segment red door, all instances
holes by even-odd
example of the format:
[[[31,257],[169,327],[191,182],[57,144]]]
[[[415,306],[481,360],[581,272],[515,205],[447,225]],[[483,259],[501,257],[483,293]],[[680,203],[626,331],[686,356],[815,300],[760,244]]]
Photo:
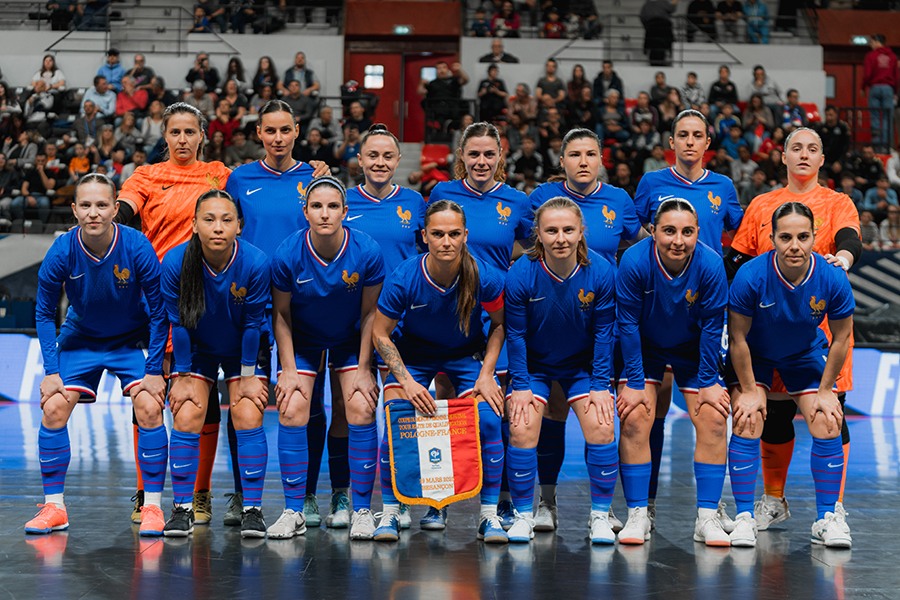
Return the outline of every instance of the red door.
[[[402,142],[423,142],[425,132],[425,113],[421,103],[423,97],[418,94],[418,87],[421,79],[430,80],[435,77],[435,67],[438,62],[444,61],[452,65],[459,57],[455,54],[405,54],[404,67],[405,78],[404,89],[405,113]]]
[[[865,143],[871,141],[870,119],[867,96],[861,92],[863,73],[863,67],[859,64],[837,63],[827,63],[824,67],[827,76],[834,79],[834,97],[827,97],[825,101],[838,107],[840,118],[844,120],[851,126],[851,138],[854,144]]]
[[[401,54],[375,53],[362,53],[352,52],[349,56],[346,72],[347,79],[354,79],[368,92],[378,95],[379,99],[372,122],[380,122],[385,124],[389,130],[399,136],[401,124],[402,98],[403,60]]]

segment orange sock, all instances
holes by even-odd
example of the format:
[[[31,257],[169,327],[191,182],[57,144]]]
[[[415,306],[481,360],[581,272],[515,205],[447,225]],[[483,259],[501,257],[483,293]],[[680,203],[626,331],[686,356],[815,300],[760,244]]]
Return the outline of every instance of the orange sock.
[[[843,502],[844,491],[846,482],[848,465],[849,456],[850,450],[850,442],[843,444],[844,466],[842,474],[842,479],[838,498],[838,502]]]
[[[139,427],[137,424],[133,424],[133,441],[135,465],[136,471],[136,482],[137,486],[136,489],[140,491],[144,489],[143,484],[141,471],[139,467],[138,456],[138,443]]]
[[[783,444],[761,443],[761,450],[762,468],[764,483],[764,490],[766,495],[783,499],[788,471],[791,462],[795,441],[791,441]]]
[[[200,452],[198,470],[194,490],[197,491],[211,489],[211,476],[216,453],[220,426],[219,423],[204,424],[201,432],[200,441]]]

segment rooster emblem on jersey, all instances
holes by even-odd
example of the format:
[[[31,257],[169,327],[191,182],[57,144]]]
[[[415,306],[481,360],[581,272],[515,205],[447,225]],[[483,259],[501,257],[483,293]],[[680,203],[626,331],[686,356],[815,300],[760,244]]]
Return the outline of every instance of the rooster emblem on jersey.
[[[690,288],[686,292],[685,296],[688,306],[688,308],[692,308],[699,297],[699,291],[693,292]]]
[[[580,308],[584,311],[590,309],[592,303],[596,295],[592,292],[585,293],[584,289],[582,287],[579,291],[578,298],[581,304]]]
[[[236,282],[231,283],[230,291],[236,304],[240,304],[244,302],[245,297],[247,293],[246,287],[242,287],[238,288]]]
[[[605,219],[605,225],[608,227],[613,227],[616,217],[616,212],[610,209],[604,204],[602,208],[602,213]]]
[[[721,205],[721,197],[714,195],[712,191],[708,191],[708,198],[711,204],[711,210],[717,214]]]
[[[811,316],[815,318],[820,318],[822,315],[826,307],[826,300],[822,299],[817,301],[815,296],[811,296],[809,304],[811,309]]]
[[[500,224],[506,225],[511,215],[511,207],[507,206],[505,208],[499,200],[496,206],[496,210],[499,216],[498,220]]]
[[[297,186],[298,198],[300,200],[301,204],[305,201],[306,194],[303,182],[299,182]]]
[[[402,206],[398,205],[396,210],[397,214],[400,219],[402,227],[407,228],[410,226],[411,214],[411,210],[403,210]]]
[[[354,272],[350,275],[347,270],[342,270],[342,279],[347,286],[347,291],[354,291],[356,288],[359,281],[359,276],[358,272]]]
[[[220,186],[219,178],[208,173],[207,172],[206,177],[207,183],[210,189],[221,189]]]
[[[114,265],[113,273],[116,278],[116,284],[121,287],[127,286],[129,282],[130,275],[130,271],[128,268],[120,269],[118,264]]]

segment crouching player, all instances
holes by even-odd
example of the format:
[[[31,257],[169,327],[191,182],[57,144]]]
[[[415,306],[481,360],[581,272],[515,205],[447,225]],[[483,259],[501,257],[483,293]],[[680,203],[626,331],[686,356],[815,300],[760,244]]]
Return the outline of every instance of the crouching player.
[[[124,393],[132,396],[138,423],[138,463],[146,486],[145,511],[139,533],[146,536],[161,536],[164,522],[160,504],[165,475],[168,440],[162,417],[165,398],[165,383],[161,373],[168,326],[159,289],[160,266],[150,243],[139,231],[113,223],[118,210],[115,184],[103,174],[88,174],[78,182],[72,207],[78,226],[54,241],[41,266],[38,277],[36,322],[46,374],[40,386],[43,415],[38,437],[38,447],[45,501],[39,513],[24,526],[27,533],[38,534],[67,529],[69,524],[64,499],[64,482],[71,455],[67,423],[80,398],[93,403],[103,370],[108,370],[121,380]],[[65,320],[56,336],[55,314],[63,286],[70,303]],[[149,331],[149,355],[145,358],[143,350]]]
[[[558,196],[547,201],[534,213],[536,241],[527,258],[517,261],[507,275],[505,304],[512,392],[509,396],[510,442],[507,451],[507,475],[517,518],[508,532],[509,542],[527,542],[534,537],[534,485],[537,468],[537,445],[545,406],[554,380],[558,381],[569,403],[573,407],[582,426],[586,442],[586,460],[591,486],[590,538],[594,544],[613,544],[616,538],[609,523],[609,508],[618,473],[618,452],[615,441],[615,405],[609,389],[612,369],[613,325],[615,320],[614,269],[608,261],[586,247],[582,210],[571,200]]]

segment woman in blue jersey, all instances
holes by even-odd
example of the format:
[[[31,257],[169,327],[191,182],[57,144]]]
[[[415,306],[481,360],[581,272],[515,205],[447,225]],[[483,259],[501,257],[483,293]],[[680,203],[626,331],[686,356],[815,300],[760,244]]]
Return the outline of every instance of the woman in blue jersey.
[[[535,245],[528,251],[528,258],[517,261],[507,275],[505,301],[511,391],[509,398],[510,440],[507,450],[507,477],[517,517],[508,532],[510,542],[526,542],[534,537],[534,484],[538,467],[538,442],[544,409],[549,399],[552,381],[558,382],[569,406],[573,408],[582,426],[586,442],[586,460],[591,483],[590,537],[594,544],[613,544],[616,538],[609,522],[609,508],[618,473],[618,453],[615,441],[615,405],[610,390],[611,364],[608,358],[612,353],[615,304],[612,282],[615,276],[613,265],[587,246],[582,211],[574,201],[564,196],[548,199],[535,213]]]
[[[391,274],[379,299],[373,330],[375,347],[390,370],[384,389],[385,401],[401,398],[410,400],[418,410],[432,415],[436,407],[427,387],[439,372],[445,373],[459,396],[475,395],[478,399],[483,470],[480,517],[477,537],[488,543],[507,543],[507,537],[496,515],[503,459],[500,423],[503,410],[503,396],[494,374],[497,360],[504,340],[503,317],[503,275],[470,253],[467,246],[467,216],[458,204],[445,200],[430,204],[426,213],[423,237],[429,253],[407,259]],[[383,516],[375,533],[375,540],[396,541],[399,537],[400,506],[392,492],[390,469],[382,469]],[[488,313],[491,323],[486,336],[482,327],[481,309]],[[382,445],[382,455],[387,454],[386,437]],[[441,522],[445,524],[446,512],[440,510]]]
[[[565,175],[541,185],[528,197],[535,212],[546,200],[556,197],[568,197],[580,207],[588,226],[585,236],[588,247],[615,266],[617,252],[623,243],[645,234],[637,218],[633,201],[625,190],[599,181],[601,162],[601,143],[596,134],[588,129],[571,129],[564,138],[561,149],[560,163]],[[548,399],[547,414],[541,427],[539,444],[538,475],[541,491],[540,503],[534,518],[536,531],[554,531],[557,523],[556,486],[565,455],[565,422],[569,409],[558,385],[554,386]],[[621,522],[610,514],[614,529],[621,529]],[[509,511],[502,499],[498,511],[503,515]]]
[[[165,478],[168,438],[162,419],[165,397],[165,383],[161,373],[168,326],[159,289],[160,266],[151,245],[139,231],[113,223],[118,209],[115,184],[103,174],[88,174],[78,182],[72,207],[78,226],[55,240],[44,259],[38,275],[36,326],[42,352],[45,376],[40,386],[43,415],[37,439],[45,501],[37,515],[25,524],[25,532],[37,534],[68,529],[68,519],[64,499],[64,485],[71,454],[67,423],[78,401],[93,402],[104,369],[117,376],[123,385],[123,393],[132,396],[138,425],[137,456],[146,491],[141,536],[161,536],[165,520],[159,504]],[[63,287],[69,303],[65,320],[56,335],[56,312]],[[143,349],[149,340],[149,354],[145,360]]]
[[[651,526],[647,505],[651,465],[649,441],[658,389],[669,364],[684,396],[696,433],[694,468],[697,492],[697,513],[693,540],[713,546],[729,546],[729,539],[717,515],[725,474],[726,452],[726,425],[729,409],[729,396],[719,380],[719,355],[728,291],[723,263],[717,252],[698,240],[701,229],[694,207],[684,199],[668,198],[657,207],[651,237],[629,248],[622,256],[616,278],[619,337],[624,367],[617,404],[621,422],[620,453],[623,488],[628,509],[628,519],[617,537],[622,544],[642,544],[649,539]]]
[[[651,221],[662,201],[669,197],[683,198],[693,206],[697,214],[700,228],[699,240],[721,255],[723,231],[733,233],[739,226],[743,216],[732,179],[704,168],[703,157],[711,142],[708,122],[700,111],[689,109],[679,113],[673,122],[669,143],[675,154],[675,166],[644,174],[639,183],[635,196],[635,204],[639,220],[645,225]],[[655,522],[655,502],[661,458],[664,442],[665,421],[671,402],[672,376],[668,373],[657,391],[656,418],[651,433],[650,444],[652,456],[652,468],[649,495],[649,513],[651,521]],[[732,526],[722,506],[720,516],[726,528]]]
[[[350,534],[352,539],[371,539],[376,525],[369,505],[377,461],[377,431],[375,420],[378,392],[373,372],[371,330],[376,304],[384,276],[384,264],[378,244],[365,233],[341,226],[347,210],[345,189],[337,179],[327,176],[314,180],[308,187],[304,212],[310,227],[290,236],[277,249],[272,259],[273,324],[281,370],[276,388],[276,399],[279,412],[279,457],[287,507],[276,523],[268,529],[269,538],[287,538],[305,533],[306,525],[302,511],[305,496],[308,453],[306,428],[310,413],[310,399],[323,352],[327,350],[332,371],[338,374],[349,427],[349,455],[354,512],[351,519]]]
[[[237,202],[242,220],[241,238],[261,249],[269,258],[286,238],[308,225],[302,211],[306,190],[313,178],[330,173],[329,167],[320,161],[304,162],[296,160],[291,156],[300,131],[290,105],[280,100],[271,100],[260,108],[257,131],[266,155],[258,161],[240,166],[233,171],[225,188]],[[325,379],[324,374],[316,380],[308,429],[310,460],[308,483],[311,491],[304,503],[304,512],[309,526],[320,526],[320,518],[315,494],[320,466],[326,442],[326,417],[323,406]],[[342,498],[346,499],[346,489],[349,485],[349,471],[346,465],[346,425],[340,400],[332,418],[333,430],[342,429],[342,437],[329,439],[332,482]],[[225,525],[240,525],[244,500],[240,481],[235,428],[229,419],[228,427],[235,491],[224,516]],[[259,362],[270,376],[271,328],[269,308],[265,330],[261,339]]]
[[[773,250],[749,261],[739,270],[732,283],[729,299],[729,330],[732,392],[733,432],[729,448],[730,476],[738,513],[730,542],[736,546],[755,546],[754,492],[760,460],[759,440],[766,415],[766,394],[776,369],[808,425],[812,439],[810,464],[815,487],[817,518],[812,527],[811,542],[829,547],[850,548],[852,539],[843,512],[834,510],[841,484],[844,458],[841,440],[842,408],[835,392],[835,382],[849,351],[854,299],[848,278],[843,270],[812,251],[815,239],[815,218],[807,206],[798,202],[787,202],[774,211],[771,222]],[[830,348],[824,333],[818,326],[826,316],[832,333]]]
[[[261,510],[261,500],[267,460],[267,444],[261,421],[269,397],[265,374],[256,367],[265,307],[269,297],[269,277],[267,259],[264,253],[247,242],[236,238],[241,229],[236,203],[226,191],[211,190],[197,199],[191,239],[169,251],[163,259],[162,290],[172,331],[173,361],[169,399],[174,419],[170,448],[171,472],[175,507],[165,529],[165,536],[185,537],[193,531],[192,493],[196,476],[200,434],[206,412],[210,389],[215,386],[221,364],[230,397],[230,412],[237,434],[237,452],[244,497],[241,530],[242,537],[264,537],[266,529]]]

